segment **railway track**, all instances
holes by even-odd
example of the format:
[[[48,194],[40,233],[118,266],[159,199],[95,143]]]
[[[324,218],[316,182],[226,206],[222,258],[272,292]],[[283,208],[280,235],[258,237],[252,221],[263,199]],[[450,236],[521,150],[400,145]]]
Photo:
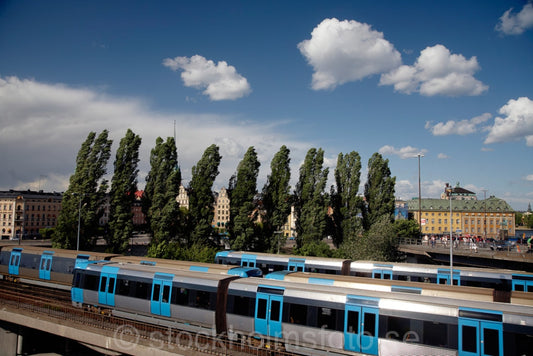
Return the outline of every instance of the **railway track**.
[[[2,280],[0,284],[0,305],[5,305],[24,311],[49,317],[62,322],[68,321],[74,327],[81,327],[88,328],[107,336],[111,335],[120,342],[128,342],[136,344],[154,345],[166,351],[191,352],[198,354],[223,355],[287,356],[292,354],[285,352],[283,348],[252,339],[248,340],[232,341],[222,336],[211,336],[204,333],[193,333],[189,331],[147,323],[137,321],[112,315],[102,310],[86,310],[72,306],[69,292],[67,291],[19,283],[14,283]]]

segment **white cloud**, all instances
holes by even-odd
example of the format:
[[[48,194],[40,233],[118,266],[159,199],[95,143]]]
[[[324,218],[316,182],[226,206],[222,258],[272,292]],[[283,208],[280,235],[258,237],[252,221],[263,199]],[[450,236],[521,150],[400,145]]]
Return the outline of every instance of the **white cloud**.
[[[248,146],[255,146],[261,165],[260,178],[264,180],[270,169],[270,161],[281,145],[286,144],[291,151],[291,162],[301,162],[311,144],[287,136],[284,122],[270,121],[263,123],[248,122],[244,125],[235,117],[195,114],[161,114],[149,108],[137,99],[112,97],[87,88],[73,88],[57,84],[47,84],[33,80],[14,77],[0,78],[0,110],[1,114],[0,137],[0,152],[3,152],[0,174],[0,190],[17,189],[41,189],[49,191],[63,191],[67,188],[69,176],[74,172],[77,152],[90,131],[100,132],[104,129],[108,130],[113,141],[113,151],[117,148],[120,140],[129,127],[142,138],[138,178],[139,186],[143,187],[149,167],[149,156],[157,137],[165,138],[173,135],[173,123],[176,122],[178,157],[185,181],[191,180],[191,167],[196,164],[207,147],[214,143],[219,145],[222,158],[215,189],[226,186]],[[115,152],[109,160],[108,172],[112,173]],[[298,168],[294,165],[291,169],[295,178]]]
[[[533,174],[529,174],[531,175],[527,175],[525,178],[525,180],[529,181],[533,181]]]
[[[427,151],[427,149],[420,149],[409,146],[404,147],[397,149],[394,147],[389,145],[385,145],[378,150],[379,153],[383,155],[396,155],[400,157],[402,159],[412,158],[417,157],[418,153],[424,155]]]
[[[233,100],[244,97],[250,93],[251,89],[247,79],[239,74],[233,66],[229,65],[225,61],[221,61],[216,64],[212,61],[198,55],[190,57],[183,57],[167,58],[163,60],[163,65],[175,71],[182,70],[181,77],[185,86],[200,89],[204,89],[203,94],[209,96],[211,100],[215,101],[224,100]]]
[[[437,157],[439,159],[448,159],[449,157],[449,156],[443,153],[439,153]]]
[[[513,99],[509,100],[507,104],[500,108],[499,113],[505,117],[496,117],[493,126],[489,128],[489,133],[484,142],[486,144],[519,140],[525,138],[527,146],[533,146],[533,101],[526,97],[521,97],[515,100]]]
[[[501,16],[499,21],[495,28],[497,32],[498,31],[506,35],[517,35],[521,34],[533,26],[533,3],[527,3],[518,14],[511,14],[513,8],[509,9]]]
[[[401,56],[391,43],[384,39],[383,33],[373,30],[370,25],[352,20],[340,21],[334,18],[324,20],[314,28],[311,34],[311,39],[305,40],[298,44],[298,48],[309,64],[313,67],[312,86],[313,90],[333,89],[338,85],[362,79],[368,76],[385,72],[397,67],[401,62]]]
[[[489,113],[485,113],[481,115],[468,120],[455,121],[451,120],[447,121],[446,123],[440,122],[434,125],[430,121],[426,122],[425,128],[429,130],[433,135],[438,136],[450,135],[454,134],[459,135],[466,135],[474,133],[480,131],[479,125],[489,120],[493,116]]]
[[[495,151],[491,148],[487,147],[482,147],[481,150],[483,152],[490,152]]]
[[[407,94],[418,92],[422,95],[428,96],[441,95],[447,96],[480,95],[489,88],[472,76],[480,68],[475,56],[467,60],[464,56],[456,54],[451,54],[449,50],[443,45],[436,45],[424,49],[413,66],[403,65],[394,69],[388,73],[382,74],[380,81],[380,85],[394,85],[395,90]]]

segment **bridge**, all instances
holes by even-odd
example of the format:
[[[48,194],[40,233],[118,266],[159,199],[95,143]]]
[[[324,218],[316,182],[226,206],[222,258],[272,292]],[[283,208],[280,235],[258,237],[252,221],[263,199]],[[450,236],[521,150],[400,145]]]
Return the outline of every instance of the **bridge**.
[[[159,355],[163,356],[178,355],[274,355],[268,345],[254,344],[255,340],[242,340],[238,342],[232,342],[221,336],[213,335],[137,321],[99,312],[85,310],[71,306],[69,291],[53,291],[23,285],[15,286],[0,280],[0,355],[13,356],[53,352],[65,355]],[[277,355],[284,355],[284,352],[276,352]]]
[[[496,248],[488,244],[476,244],[475,247],[469,243],[461,242],[452,249],[452,261],[454,265],[478,267],[486,267],[517,270],[533,272],[533,253],[529,253],[527,249],[527,245],[518,245]],[[422,242],[418,239],[402,239],[400,245],[400,250],[407,255],[407,261],[417,263],[433,263],[446,265],[450,265],[450,248],[449,244],[437,240],[434,245]]]

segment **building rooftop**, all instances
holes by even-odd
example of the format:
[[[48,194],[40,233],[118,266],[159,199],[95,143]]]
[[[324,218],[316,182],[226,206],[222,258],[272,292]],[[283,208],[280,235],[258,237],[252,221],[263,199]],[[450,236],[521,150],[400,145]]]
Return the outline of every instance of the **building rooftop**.
[[[466,212],[470,211],[475,212],[485,211],[490,212],[514,212],[510,205],[503,200],[495,197],[491,197],[484,200],[452,200],[452,210],[457,211]],[[446,199],[421,199],[421,210],[426,211],[449,211],[450,207],[450,201]],[[408,209],[416,212],[419,208],[418,199],[413,199],[408,202]]]

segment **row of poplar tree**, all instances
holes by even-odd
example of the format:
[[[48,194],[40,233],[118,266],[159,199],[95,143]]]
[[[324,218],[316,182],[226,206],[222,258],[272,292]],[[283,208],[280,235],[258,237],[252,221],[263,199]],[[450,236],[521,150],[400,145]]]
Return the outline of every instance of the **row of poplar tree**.
[[[277,252],[285,240],[281,230],[293,206],[296,214],[296,253],[359,259],[398,260],[397,241],[397,228],[394,224],[394,195],[395,177],[391,176],[388,161],[375,152],[368,162],[368,174],[364,189],[364,199],[358,192],[361,180],[361,159],[358,153],[339,154],[334,174],[335,184],[326,192],[329,169],[324,167],[324,153],[322,149],[310,148],[299,171],[299,178],[293,193],[290,186],[290,150],[283,145],[270,162],[271,171],[261,192],[256,188],[260,164],[254,147],[249,147],[228,184],[227,192],[230,199],[230,218],[223,238],[212,225],[214,213],[214,195],[212,190],[222,157],[216,144],[209,146],[192,170],[192,177],[187,188],[189,196],[189,209],[181,208],[176,200],[181,182],[181,172],[174,138],[170,137],[166,141],[158,137],[150,155],[150,171],[147,177],[142,203],[151,239],[148,255],[155,257],[174,258],[212,262],[215,252],[224,246],[223,241],[234,250]],[[76,159],[76,168],[62,202],[62,208],[52,240],[55,247],[75,248],[79,240],[80,249],[93,249],[97,236],[104,236],[109,252],[124,253],[134,232],[131,209],[137,189],[140,137],[128,129],[117,150],[111,184],[104,178],[112,144],[106,129],[100,133],[91,132],[81,146]],[[98,224],[107,194],[109,197],[109,224],[103,229]],[[337,249],[333,250],[322,240],[329,235]]]

